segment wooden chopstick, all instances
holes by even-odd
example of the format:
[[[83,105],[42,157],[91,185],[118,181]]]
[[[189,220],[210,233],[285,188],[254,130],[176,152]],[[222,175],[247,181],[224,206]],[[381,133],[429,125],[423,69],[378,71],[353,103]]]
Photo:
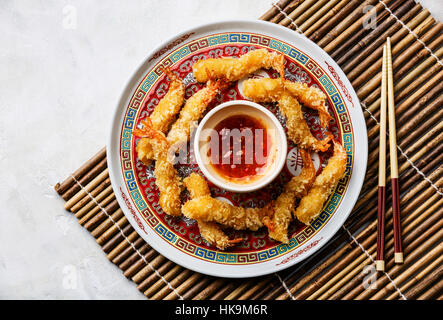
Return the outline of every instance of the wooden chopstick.
[[[386,113],[387,91],[387,61],[386,44],[383,49],[382,77],[381,90],[380,120],[379,135],[379,165],[378,188],[378,201],[377,224],[377,244],[376,267],[376,271],[384,271],[385,269],[384,253],[385,219],[385,198],[386,176]]]
[[[387,82],[388,104],[389,137],[390,158],[391,176],[392,202],[393,223],[394,233],[394,259],[395,263],[403,263],[403,254],[401,240],[400,213],[399,196],[398,174],[397,153],[396,131],[395,120],[395,115],[394,92],[392,66],[391,42],[388,36],[386,45],[387,61]]]

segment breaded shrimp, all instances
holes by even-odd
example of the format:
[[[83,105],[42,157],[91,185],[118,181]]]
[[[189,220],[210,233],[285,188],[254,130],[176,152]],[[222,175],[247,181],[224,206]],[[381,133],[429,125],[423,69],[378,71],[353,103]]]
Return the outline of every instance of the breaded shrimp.
[[[184,102],[185,94],[185,87],[182,81],[172,72],[167,68],[164,71],[167,75],[171,81],[168,91],[164,97],[160,100],[158,104],[154,109],[150,117],[152,124],[153,129],[166,133],[179,112]]]
[[[176,170],[171,162],[167,158],[169,145],[164,134],[163,133],[152,128],[152,121],[148,118],[141,123],[144,125],[144,129],[134,129],[133,134],[140,137],[149,139],[150,144],[153,152],[153,158],[156,162],[155,163],[154,175],[156,179],[155,183],[159,189],[160,193],[159,203],[162,208],[167,214],[175,216],[181,216],[181,207],[180,194],[182,190],[181,182]]]
[[[329,133],[326,139],[319,140],[313,136],[304,118],[301,106],[296,98],[288,88],[292,87],[292,82],[280,79],[251,79],[245,81],[243,87],[243,92],[246,97],[258,102],[278,102],[279,109],[286,118],[286,123],[288,130],[288,135],[291,140],[302,148],[317,151],[324,151],[328,150],[330,146],[329,142],[332,138],[332,134]]]
[[[312,186],[307,195],[303,197],[295,211],[295,215],[297,219],[307,225],[311,223],[321,212],[324,204],[344,174],[346,169],[347,156],[345,150],[341,144],[335,141],[334,142],[334,151],[333,156],[329,159],[327,164],[320,175],[317,176]]]
[[[185,92],[185,86],[179,78],[167,68],[164,71],[171,81],[168,91],[155,108],[149,118],[152,123],[152,128],[161,132],[166,133],[170,125],[175,119],[180,110],[180,109],[184,102]],[[150,140],[146,138],[142,138],[138,143],[136,148],[139,159],[148,166],[153,158],[153,152],[150,144]]]
[[[307,107],[318,111],[321,124],[322,127],[327,128],[329,122],[332,118],[326,107],[326,96],[320,89],[313,87],[308,87],[306,83],[294,82],[288,80],[263,78],[261,79],[248,79],[243,84],[243,91],[246,96],[252,99],[255,99],[264,102],[269,102],[278,101],[279,97],[286,91],[288,92]]]
[[[193,199],[185,203],[182,208],[183,214],[189,218],[199,220],[210,222],[217,222],[227,227],[231,227],[237,230],[244,230],[248,229],[254,231],[258,230],[259,228],[263,226],[262,220],[266,214],[266,210],[262,208],[250,208],[236,207],[218,199],[213,198],[208,195]]]
[[[222,78],[228,81],[236,81],[262,68],[268,69],[272,68],[279,72],[282,78],[284,76],[284,56],[280,54],[263,49],[259,49],[248,52],[239,58],[226,57],[224,58],[212,58],[196,62],[193,66],[193,74],[198,82],[205,82],[211,79],[218,79]]]
[[[303,160],[303,168],[300,175],[293,177],[285,186],[284,190],[274,202],[271,207],[272,215],[271,217],[265,217],[263,222],[269,228],[269,237],[284,243],[289,243],[288,234],[288,227],[292,219],[292,214],[294,210],[295,200],[301,198],[307,194],[309,189],[314,181],[316,175],[316,171],[309,152],[305,150],[301,149],[299,150]]]
[[[253,208],[245,208],[233,206],[225,202],[211,197],[207,183],[202,177],[194,173],[183,180],[190,193],[192,199],[184,204],[182,208],[183,214],[189,218],[194,219],[198,221],[215,222],[219,223],[227,227],[231,227],[238,230],[248,229],[255,230],[263,226],[262,219],[265,215],[265,209]]]
[[[183,180],[184,185],[190,193],[190,197],[193,199],[203,196],[211,195],[210,194],[210,190],[208,185],[204,178],[198,174],[194,172],[187,177]]]
[[[326,107],[326,95],[319,89],[315,87],[308,87],[306,83],[293,82],[286,80],[284,82],[285,89],[290,92],[300,102],[307,107],[318,111],[319,115],[320,122],[322,127],[328,128],[329,122],[332,118],[328,111]]]
[[[304,118],[301,106],[295,97],[289,94],[283,92],[278,101],[279,109],[286,118],[286,123],[288,130],[288,135],[291,140],[302,148],[317,151],[324,151],[328,150],[330,146],[329,142],[332,138],[332,134],[328,133],[327,139],[319,140],[313,136],[307,123]]]
[[[218,249],[223,250],[234,245],[243,239],[236,239],[230,240],[228,236],[224,233],[222,229],[217,223],[213,222],[206,222],[201,220],[197,220],[197,222],[201,236],[209,243],[215,245]],[[184,179],[183,182],[185,186],[188,190],[192,199],[199,197],[210,195],[210,191],[208,186],[204,178],[199,175],[195,173],[191,173],[191,175]]]
[[[151,144],[151,140],[147,138],[141,138],[137,143],[136,148],[137,154],[137,158],[141,161],[146,165],[148,166],[150,165],[154,155],[153,150]]]
[[[209,81],[206,86],[197,92],[187,100],[179,115],[178,119],[173,124],[167,136],[167,139],[171,147],[175,147],[187,142],[190,136],[192,123],[199,120],[211,101],[213,100],[221,89],[227,85],[222,79],[217,81]]]
[[[197,221],[201,237],[211,244],[215,245],[219,250],[224,250],[235,245],[244,239],[240,238],[230,240],[228,236],[226,235],[218,224],[213,222],[207,222],[200,220]]]

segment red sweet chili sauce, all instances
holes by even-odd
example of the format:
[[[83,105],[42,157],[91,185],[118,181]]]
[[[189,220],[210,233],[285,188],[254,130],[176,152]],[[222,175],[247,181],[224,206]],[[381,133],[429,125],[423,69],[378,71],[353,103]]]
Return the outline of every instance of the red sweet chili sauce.
[[[249,178],[262,173],[267,165],[268,152],[272,140],[269,138],[266,126],[257,118],[245,114],[229,116],[218,123],[213,129],[217,132],[218,140],[218,145],[211,140],[211,146],[208,152],[209,159],[212,166],[218,173],[226,178],[239,179]],[[211,156],[211,150],[213,151]]]

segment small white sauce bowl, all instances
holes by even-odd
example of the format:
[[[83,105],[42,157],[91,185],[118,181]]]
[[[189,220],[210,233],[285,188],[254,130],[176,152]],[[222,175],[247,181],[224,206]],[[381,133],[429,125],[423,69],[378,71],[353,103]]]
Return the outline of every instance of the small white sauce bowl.
[[[205,116],[197,127],[193,142],[194,154],[198,165],[205,176],[213,183],[221,188],[229,191],[242,193],[255,191],[264,187],[274,180],[279,174],[285,164],[287,152],[287,140],[285,132],[282,126],[274,114],[259,104],[245,100],[236,100],[223,103],[213,109]],[[266,130],[271,140],[271,147],[267,156],[268,160],[263,174],[259,174],[248,180],[242,179],[235,181],[235,179],[224,177],[215,170],[210,162],[208,151],[210,138],[210,134],[220,121],[235,115],[247,115],[258,119],[266,126]]]

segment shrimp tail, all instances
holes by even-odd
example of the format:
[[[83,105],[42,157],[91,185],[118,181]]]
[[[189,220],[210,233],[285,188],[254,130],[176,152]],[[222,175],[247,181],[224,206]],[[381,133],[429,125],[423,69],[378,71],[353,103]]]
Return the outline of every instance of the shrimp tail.
[[[165,139],[165,137],[162,133],[157,130],[156,131],[153,127],[152,121],[149,117],[144,120],[140,121],[143,126],[143,129],[137,128],[132,131],[133,135],[134,135],[141,138],[160,139]]]
[[[276,231],[275,230],[275,225],[271,219],[271,218],[267,216],[265,217],[264,217],[262,221],[265,226],[272,232]]]
[[[241,238],[236,238],[234,239],[228,240],[229,245],[233,246],[243,241],[245,239]]]
[[[180,80],[178,76],[174,73],[171,71],[169,67],[167,67],[163,69],[163,72],[167,75],[171,82],[173,81]]]
[[[326,138],[322,140],[319,140],[319,151],[324,152],[325,152],[329,149],[331,145],[330,142],[334,140],[334,139],[333,135],[329,132],[326,133]]]
[[[302,173],[307,177],[308,182],[305,187],[306,192],[309,190],[312,185],[314,181],[316,176],[316,172],[314,164],[309,151],[304,149],[299,149],[300,154],[302,158],[303,164],[303,169]]]
[[[274,59],[274,67],[278,72],[280,76],[280,79],[283,80],[285,79],[285,68],[284,64],[285,60],[283,55],[276,55]]]

